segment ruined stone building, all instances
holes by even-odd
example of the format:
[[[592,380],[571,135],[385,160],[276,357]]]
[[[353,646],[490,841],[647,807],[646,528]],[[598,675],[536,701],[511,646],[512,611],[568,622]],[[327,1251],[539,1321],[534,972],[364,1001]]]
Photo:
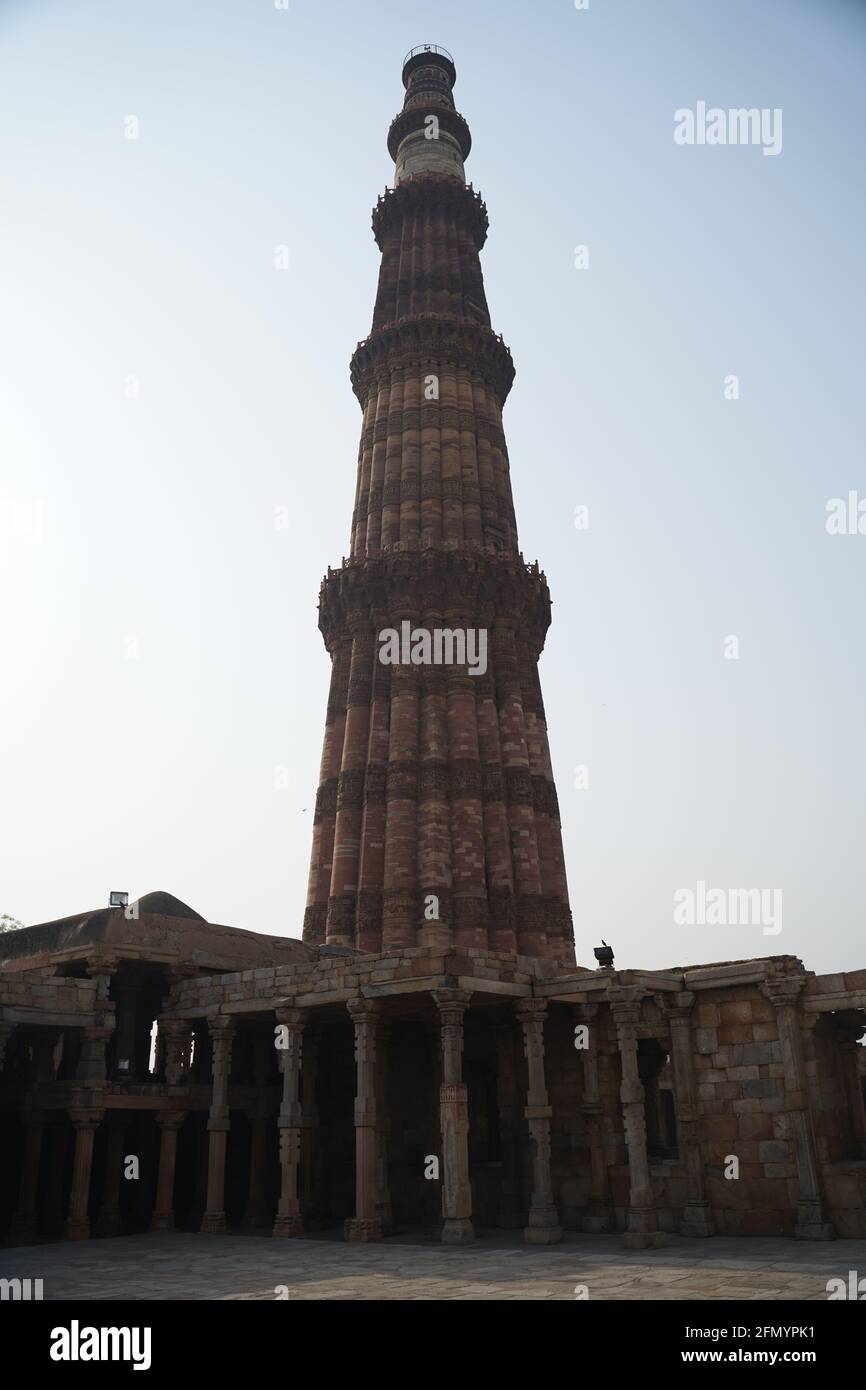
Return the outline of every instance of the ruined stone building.
[[[866,1018],[866,971],[818,977],[789,955],[655,971],[577,966],[538,665],[551,615],[546,577],[520,553],[501,413],[514,375],[510,352],[491,326],[479,259],[488,229],[485,205],[463,176],[471,135],[451,96],[456,72],[448,54],[429,47],[409,53],[402,72],[406,100],[387,137],[396,179],[374,209],[372,229],[383,254],[371,330],[352,356],[351,378],[363,415],[349,556],[322,581],[319,612],[331,673],[303,940],[214,926],[167,893],[0,935],[0,1237],[8,1243],[143,1230],[248,1228],[287,1237],[328,1228],[360,1241],[407,1229],[463,1244],[498,1226],[522,1229],[529,1242],[555,1242],[567,1230],[621,1232],[632,1247],[659,1245],[666,1232],[866,1237],[866,1132],[860,1040]],[[486,660],[382,662],[381,633],[486,633]]]

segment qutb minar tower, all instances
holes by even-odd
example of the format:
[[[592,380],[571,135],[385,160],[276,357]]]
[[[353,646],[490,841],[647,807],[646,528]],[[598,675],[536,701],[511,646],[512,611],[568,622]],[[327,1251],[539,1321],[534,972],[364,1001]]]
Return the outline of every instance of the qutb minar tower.
[[[460,945],[574,962],[574,950],[560,824],[537,666],[551,615],[546,578],[519,550],[501,411],[515,376],[510,351],[491,328],[479,257],[489,224],[484,203],[463,175],[472,137],[451,96],[457,73],[450,55],[433,45],[411,51],[403,65],[404,105],[388,131],[388,149],[395,162],[395,187],[377,201],[372,226],[382,257],[371,332],[353,354],[350,376],[363,413],[349,557],[322,582],[319,621],[332,665],[303,940],[379,952],[403,947]],[[421,658],[384,664],[382,633],[409,633]],[[458,643],[466,633],[484,641],[484,660],[472,662]],[[445,660],[431,659],[422,634],[444,633]]]

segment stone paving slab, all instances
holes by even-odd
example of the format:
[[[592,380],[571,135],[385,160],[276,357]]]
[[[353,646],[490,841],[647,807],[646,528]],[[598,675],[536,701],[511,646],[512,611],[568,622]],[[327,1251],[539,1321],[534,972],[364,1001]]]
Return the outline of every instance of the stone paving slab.
[[[288,1286],[290,1300],[530,1300],[575,1301],[575,1285],[586,1285],[590,1300],[825,1300],[827,1279],[856,1270],[866,1273],[866,1241],[799,1243],[781,1238],[688,1240],[672,1236],[661,1251],[625,1251],[621,1236],[585,1236],[568,1233],[560,1246],[526,1247],[514,1233],[492,1233],[468,1248],[453,1248],[404,1236],[365,1246],[349,1246],[336,1235],[287,1240],[252,1235],[209,1235],[169,1232],[74,1243],[48,1243],[0,1250],[0,1278],[42,1278],[45,1300],[275,1300],[277,1285]]]

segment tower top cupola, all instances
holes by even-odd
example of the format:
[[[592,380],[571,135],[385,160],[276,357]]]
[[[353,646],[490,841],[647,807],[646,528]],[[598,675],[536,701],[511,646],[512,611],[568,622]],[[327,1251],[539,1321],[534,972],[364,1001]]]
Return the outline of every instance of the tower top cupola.
[[[421,45],[410,50],[403,62],[402,79],[406,92],[403,109],[391,124],[388,137],[388,150],[395,162],[395,186],[420,175],[431,174],[443,175],[465,183],[464,164],[471,147],[471,137],[467,123],[455,108],[451,91],[457,78],[454,61],[446,50],[436,45]]]

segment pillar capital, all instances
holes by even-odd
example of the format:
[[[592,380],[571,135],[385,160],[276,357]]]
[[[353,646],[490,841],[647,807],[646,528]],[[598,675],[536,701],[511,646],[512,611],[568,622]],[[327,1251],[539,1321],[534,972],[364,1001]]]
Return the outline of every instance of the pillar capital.
[[[431,995],[444,1023],[458,1026],[462,1025],[463,1016],[471,1001],[471,992],[463,990],[444,988],[431,991]]]
[[[310,1013],[309,1009],[300,1008],[287,1001],[280,1001],[274,1009],[274,1015],[277,1023],[290,1029],[300,1031],[304,1029],[309,1019]]]
[[[608,999],[614,1020],[618,1028],[623,1025],[636,1024],[639,1020],[641,1003],[647,996],[647,991],[638,987],[615,987],[608,992]]]
[[[207,1018],[208,1030],[215,1043],[217,1039],[231,1041],[236,1033],[236,1021],[233,1015],[217,1015]]]
[[[366,999],[362,996],[357,996],[347,1001],[346,1008],[355,1024],[368,1024],[375,1023],[381,1018],[381,1007],[378,1001]]]
[[[164,1130],[179,1130],[182,1126],[187,1117],[188,1112],[184,1111],[165,1110],[163,1111],[157,1111],[155,1117],[157,1125]]]
[[[518,999],[516,1009],[521,1022],[532,1023],[544,1023],[548,1013],[548,1001],[543,998],[530,997]]]
[[[120,967],[121,959],[119,955],[108,952],[100,952],[91,956],[86,964],[85,969],[88,976],[95,977],[102,975],[112,976]]]
[[[75,1107],[68,1110],[69,1119],[76,1129],[96,1129],[104,1117],[106,1112],[103,1108]]]
[[[761,992],[774,1006],[777,1010],[796,1007],[806,983],[806,975],[771,977],[760,986]]]

